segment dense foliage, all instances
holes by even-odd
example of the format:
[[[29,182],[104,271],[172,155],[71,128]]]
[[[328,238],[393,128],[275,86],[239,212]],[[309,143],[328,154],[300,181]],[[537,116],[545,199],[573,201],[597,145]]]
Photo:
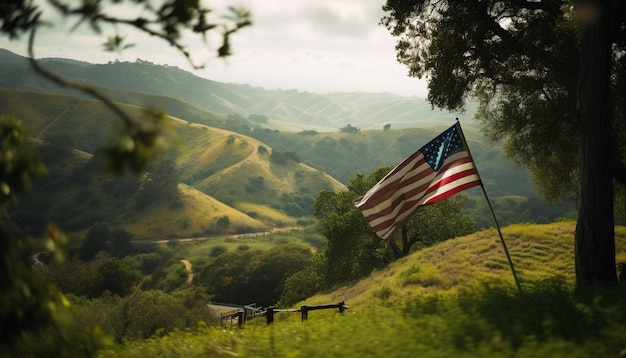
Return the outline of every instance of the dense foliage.
[[[35,59],[33,43],[38,29],[53,26],[54,18],[61,23],[71,19],[79,25],[85,21],[98,33],[104,25],[134,28],[147,35],[158,37],[178,50],[191,61],[190,56],[180,41],[182,33],[188,31],[205,36],[209,32],[221,32],[223,44],[216,50],[219,57],[230,56],[230,35],[251,24],[250,15],[246,10],[231,8],[231,26],[209,22],[207,17],[210,11],[197,1],[166,1],[155,7],[148,1],[116,1],[103,6],[102,2],[85,0],[80,3],[67,1],[49,1],[45,3],[23,0],[1,2],[0,7],[0,34],[14,40],[25,34],[29,35],[29,63],[34,71],[61,86],[74,88],[101,101],[123,121],[123,129],[116,141],[102,149],[109,160],[109,168],[117,172],[130,168],[138,172],[163,149],[163,113],[145,111],[143,116],[134,116],[125,111],[93,87],[68,80],[42,67]],[[89,356],[102,342],[102,336],[92,330],[57,329],[63,312],[69,302],[52,285],[33,273],[29,257],[28,239],[8,223],[6,216],[6,205],[28,187],[30,178],[43,172],[41,161],[32,148],[25,145],[27,136],[20,122],[3,116],[0,120],[0,213],[0,266],[5,276],[0,291],[0,315],[4,327],[0,336],[0,350],[5,354],[41,356]],[[126,285],[133,280],[115,257],[103,262],[98,270],[105,281],[104,285],[118,289],[123,293],[130,289]],[[61,249],[67,239],[51,224],[46,235],[46,248],[53,253],[57,261],[64,259]],[[136,20],[110,16],[112,7],[118,8],[122,6],[130,6],[141,11]],[[123,37],[117,33],[106,40],[105,49],[112,51],[127,47]],[[38,351],[27,342],[37,342],[37,336],[45,329],[52,333],[44,336],[41,345],[51,344]],[[56,11],[63,16],[45,19],[47,14]]]
[[[212,262],[203,267],[199,276],[199,284],[206,288],[207,293],[211,295],[216,302],[235,303],[240,305],[255,303],[262,306],[269,306],[275,304],[279,299],[283,291],[285,279],[307,266],[311,256],[311,252],[309,248],[293,245],[278,245],[268,250],[242,250],[224,253],[220,255]]]

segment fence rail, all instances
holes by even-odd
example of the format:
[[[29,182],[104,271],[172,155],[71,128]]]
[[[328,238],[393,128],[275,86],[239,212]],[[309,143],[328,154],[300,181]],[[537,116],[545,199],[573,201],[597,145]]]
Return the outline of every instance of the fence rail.
[[[246,305],[234,310],[221,313],[221,320],[222,324],[229,322],[232,326],[236,322],[237,326],[241,326],[246,322],[262,316],[266,316],[266,323],[270,324],[274,322],[274,315],[281,312],[294,313],[301,312],[301,321],[304,321],[308,319],[308,314],[310,311],[327,309],[338,309],[339,314],[350,308],[342,301],[335,304],[311,305],[304,305],[297,309],[281,309],[270,306],[265,309],[258,307],[254,304]]]

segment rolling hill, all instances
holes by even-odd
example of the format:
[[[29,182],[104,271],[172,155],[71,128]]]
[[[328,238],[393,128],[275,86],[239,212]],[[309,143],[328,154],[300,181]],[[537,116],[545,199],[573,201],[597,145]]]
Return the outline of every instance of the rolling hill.
[[[346,188],[335,179],[318,170],[293,160],[277,163],[271,161],[272,148],[253,138],[232,132],[175,118],[170,119],[172,149],[164,155],[163,160],[174,160],[175,166],[174,173],[165,173],[180,180],[177,199],[167,200],[148,199],[148,205],[140,198],[146,184],[145,177],[108,178],[99,172],[99,157],[92,154],[114,137],[118,119],[99,102],[70,96],[0,90],[0,112],[19,116],[26,124],[33,137],[33,143],[39,146],[44,162],[49,169],[49,175],[35,183],[32,193],[11,210],[14,218],[21,226],[43,229],[46,220],[52,220],[68,231],[84,231],[95,222],[106,221],[115,226],[123,226],[131,231],[139,238],[161,239],[171,237],[214,235],[266,230],[272,226],[294,225],[298,217],[310,215],[310,206],[315,195],[321,190],[341,190]],[[135,116],[142,116],[143,108],[123,104],[125,110]],[[294,206],[299,206],[301,212],[294,212]]]
[[[495,229],[487,229],[467,236],[451,239],[413,253],[401,259],[357,282],[351,282],[327,293],[314,296],[306,300],[304,304],[317,304],[344,301],[352,307],[371,306],[376,303],[393,304],[402,304],[414,297],[441,296],[457,293],[461,290],[479,286],[489,282],[499,281],[508,284],[514,291],[515,285],[510,267]],[[545,280],[563,279],[566,285],[573,289],[575,279],[573,238],[576,224],[574,221],[560,221],[548,224],[515,224],[503,228],[502,232],[517,274],[523,288],[531,286]],[[626,263],[626,228],[619,225],[616,229],[616,259],[618,263]]]
[[[174,159],[179,182],[267,225],[289,225],[311,214],[313,201],[321,189],[341,190],[357,172],[367,174],[380,167],[395,165],[452,123],[452,114],[432,111],[424,101],[385,94],[359,93],[316,94],[293,91],[270,91],[245,85],[227,84],[207,80],[173,67],[156,65],[143,61],[97,65],[63,59],[43,59],[42,63],[55,71],[96,86],[105,94],[137,116],[147,107],[168,112],[172,119],[172,151],[164,157]],[[92,154],[115,137],[119,121],[99,103],[73,91],[61,88],[34,74],[24,58],[0,48],[0,113],[10,113],[26,121],[33,137],[43,142]],[[518,222],[549,222],[558,217],[571,217],[573,204],[561,204],[551,207],[536,194],[527,170],[518,168],[504,156],[501,147],[488,142],[472,120],[463,120],[463,125],[482,178],[502,224]],[[467,211],[478,223],[479,228],[494,225],[480,189],[471,189]],[[174,227],[165,236],[187,235]],[[350,124],[355,132],[337,131]],[[197,228],[194,235],[207,231]],[[382,130],[383,124],[391,124],[390,128]]]
[[[141,95],[147,94],[171,98],[214,113],[235,115],[244,118],[254,115],[267,116],[267,122],[263,124],[266,128],[295,131],[302,130],[334,131],[349,124],[364,129],[381,129],[386,123],[395,128],[422,127],[449,121],[451,114],[445,111],[433,110],[430,104],[423,99],[402,97],[388,93],[345,93],[323,94],[285,90],[271,90],[240,84],[228,84],[205,79],[175,67],[158,65],[139,60],[135,62],[112,62],[105,64],[92,64],[64,59],[40,59],[43,66],[59,74],[83,83],[106,89],[115,101],[132,104],[142,101],[142,105],[149,106],[153,104]],[[0,48],[0,87],[14,90],[74,94],[78,93],[57,86],[35,74],[28,66],[26,59]],[[169,100],[157,103],[171,114],[185,118],[175,112],[175,103]]]

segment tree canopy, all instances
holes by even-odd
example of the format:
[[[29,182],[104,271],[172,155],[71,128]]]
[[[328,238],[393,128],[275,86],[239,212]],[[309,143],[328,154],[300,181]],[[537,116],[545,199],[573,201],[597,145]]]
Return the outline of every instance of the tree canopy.
[[[577,200],[579,217],[576,233],[576,256],[577,284],[616,282],[613,219],[613,179],[624,183],[624,166],[622,161],[626,154],[624,143],[624,81],[626,73],[624,65],[626,4],[619,1],[481,1],[477,0],[445,1],[388,0],[383,7],[386,14],[381,21],[397,39],[397,60],[408,67],[409,75],[428,78],[428,99],[434,106],[450,109],[461,109],[467,99],[479,101],[478,119],[482,121],[486,133],[494,140],[504,140],[507,154],[530,169],[541,193],[550,200],[566,198]]]

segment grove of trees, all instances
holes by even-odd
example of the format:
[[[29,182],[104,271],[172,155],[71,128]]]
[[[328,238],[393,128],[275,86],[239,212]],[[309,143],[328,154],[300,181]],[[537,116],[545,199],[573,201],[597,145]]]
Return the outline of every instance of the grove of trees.
[[[623,201],[623,185],[626,181],[624,159],[625,116],[624,85],[626,77],[625,34],[626,4],[621,1],[599,0],[577,1],[480,1],[388,0],[383,8],[386,13],[381,21],[398,40],[396,48],[398,61],[407,66],[411,76],[426,77],[428,81],[428,100],[435,106],[451,110],[463,108],[467,99],[477,100],[479,104],[478,119],[483,122],[485,131],[493,140],[504,140],[507,154],[532,171],[540,191],[549,199],[572,198],[578,202],[578,217],[575,238],[575,257],[577,286],[616,283],[614,224],[614,182],[619,183],[617,200]]]

